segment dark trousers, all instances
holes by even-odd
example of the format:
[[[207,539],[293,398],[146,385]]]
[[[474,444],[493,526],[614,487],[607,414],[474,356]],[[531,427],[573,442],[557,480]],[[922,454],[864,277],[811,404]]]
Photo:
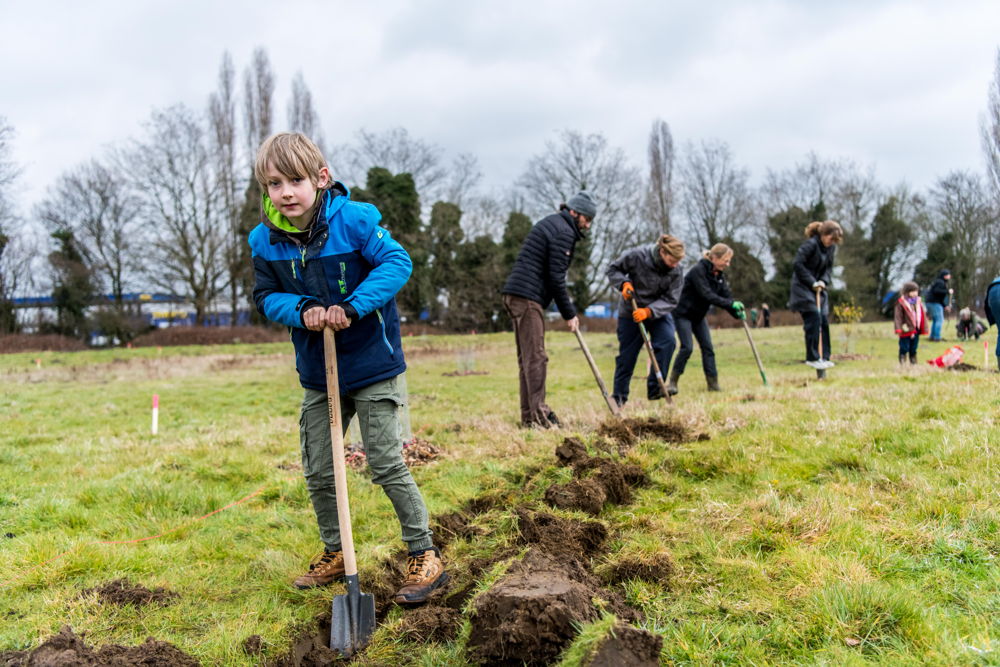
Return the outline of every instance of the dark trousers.
[[[544,315],[540,304],[534,301],[513,295],[505,294],[503,298],[504,305],[513,323],[515,335],[519,373],[520,412],[522,425],[548,425],[548,415],[551,411],[545,402],[545,390],[548,358],[545,351],[544,336]]]
[[[617,328],[617,335],[619,342],[619,353],[616,360],[612,397],[623,405],[629,394],[629,386],[639,352],[645,345],[638,325],[632,319],[631,315],[618,317]],[[667,374],[671,358],[676,346],[674,321],[670,313],[663,317],[648,319],[643,322],[649,334],[656,359],[664,376]],[[651,367],[647,382],[647,395],[655,395],[659,393],[659,384],[654,371]]]
[[[919,342],[919,334],[915,334],[913,335],[899,338],[899,353],[900,357],[906,356],[908,355],[912,361],[915,361]]]
[[[814,310],[810,311],[802,311],[803,327],[805,333],[806,361],[819,361],[818,347],[821,333],[823,344],[823,360],[830,360],[830,340],[829,323],[827,315]]]
[[[697,340],[700,349],[704,373],[706,377],[717,377],[717,371],[714,350],[707,321],[703,318],[694,321],[678,316],[675,320],[677,335],[680,342],[680,348],[674,363],[673,375],[679,376],[683,374],[687,363],[693,352],[693,338]]]

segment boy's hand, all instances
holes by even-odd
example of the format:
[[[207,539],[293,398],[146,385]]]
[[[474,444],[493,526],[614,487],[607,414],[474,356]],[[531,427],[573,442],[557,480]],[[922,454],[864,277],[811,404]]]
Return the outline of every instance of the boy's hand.
[[[347,328],[351,325],[351,320],[346,313],[342,306],[337,305],[326,308],[319,306],[314,306],[305,311],[303,315],[303,321],[307,329],[315,331],[319,331],[328,326],[335,331],[339,331]]]

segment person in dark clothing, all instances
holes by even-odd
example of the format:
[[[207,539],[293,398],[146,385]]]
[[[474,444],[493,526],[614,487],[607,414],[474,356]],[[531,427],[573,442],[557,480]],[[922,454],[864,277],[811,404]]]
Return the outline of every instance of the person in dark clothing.
[[[709,328],[705,318],[710,307],[715,306],[725,309],[737,319],[746,319],[745,306],[739,301],[734,301],[723,271],[730,266],[733,250],[726,244],[716,243],[685,275],[680,301],[674,312],[674,317],[680,344],[680,348],[669,378],[668,391],[672,396],[678,393],[678,382],[693,351],[693,337],[697,339],[701,352],[703,369],[709,391],[720,391],[715,360],[715,355]]]
[[[996,324],[1000,330],[1000,275],[989,285],[985,300],[985,312],[989,324],[992,325]],[[1000,335],[997,336],[996,351],[998,371],[1000,369]]]
[[[623,297],[618,310],[617,334],[619,342],[619,353],[616,359],[612,397],[620,407],[627,402],[630,383],[639,351],[645,344],[638,325],[643,322],[649,333],[654,353],[662,373],[666,373],[676,345],[674,324],[671,313],[677,305],[682,287],[683,275],[679,265],[685,254],[684,243],[669,234],[662,234],[656,244],[628,250],[610,264],[607,275],[612,286],[621,292]],[[651,368],[647,381],[647,398],[652,401],[663,398],[655,372]]]
[[[942,341],[941,334],[945,311],[951,311],[951,300],[952,290],[949,285],[951,275],[949,269],[942,269],[928,289],[925,301],[927,310],[931,318],[931,324],[929,341],[938,342]]]
[[[534,225],[523,243],[511,272],[502,290],[504,306],[514,325],[519,370],[520,424],[525,427],[536,426],[547,428],[559,425],[559,420],[545,402],[545,389],[548,357],[545,352],[544,335],[544,311],[554,300],[560,313],[571,331],[576,331],[579,325],[577,313],[567,290],[566,277],[577,243],[589,228],[596,213],[596,205],[588,192],[581,191],[560,207],[559,211],[544,218]]]
[[[801,314],[805,336],[806,354],[806,364],[818,369],[833,366],[830,360],[829,305],[827,290],[830,283],[836,248],[843,237],[842,229],[836,221],[811,222],[805,229],[806,240],[798,249],[794,263],[788,308]],[[822,336],[823,359],[818,355],[820,336]],[[817,309],[817,294],[819,294],[820,305]]]
[[[767,303],[763,303],[761,307],[761,313],[763,321],[763,326],[766,328],[770,328],[770,309]]]

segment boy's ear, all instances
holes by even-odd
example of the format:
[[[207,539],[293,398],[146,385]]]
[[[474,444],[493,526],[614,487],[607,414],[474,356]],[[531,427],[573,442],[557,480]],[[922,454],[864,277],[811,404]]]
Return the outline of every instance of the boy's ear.
[[[318,173],[318,180],[316,184],[317,188],[323,188],[327,186],[330,182],[331,178],[329,170],[327,167],[322,167]]]

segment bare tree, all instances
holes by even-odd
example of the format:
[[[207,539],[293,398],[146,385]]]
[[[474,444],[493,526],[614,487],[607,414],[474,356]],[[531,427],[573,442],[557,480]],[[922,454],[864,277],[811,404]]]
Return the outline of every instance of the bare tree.
[[[749,170],[735,165],[731,151],[726,143],[718,140],[710,140],[687,146],[680,166],[682,205],[690,234],[702,248],[708,248],[724,239],[737,239],[744,235],[743,230],[749,230],[754,215],[753,196],[748,185]]]
[[[147,125],[144,140],[134,140],[124,159],[137,187],[145,196],[145,205],[152,233],[147,275],[150,282],[168,291],[186,293],[195,309],[197,323],[202,325],[213,302],[222,294],[227,270],[225,252],[229,232],[220,205],[220,183],[205,125],[196,114],[182,104],[155,112]]]
[[[240,195],[244,179],[240,177],[241,169],[237,146],[236,107],[236,76],[230,53],[224,52],[218,75],[218,90],[209,96],[208,113],[210,132],[210,150],[218,183],[221,210],[219,214],[227,231],[224,249],[225,264],[227,269],[231,318],[231,326],[237,323],[241,288],[245,282],[244,274],[248,271],[244,248],[246,241],[241,225],[241,212],[244,203]]]
[[[43,204],[38,205],[35,210],[36,217],[45,222],[47,228],[71,231],[85,261],[94,271],[99,287],[111,293],[117,312],[124,313],[123,295],[126,283],[139,266],[139,238],[141,202],[123,175],[107,164],[94,159],[64,173],[47,193]]]
[[[12,221],[13,217],[14,206],[10,192],[10,188],[21,173],[20,167],[14,163],[11,157],[12,149],[11,144],[15,135],[15,130],[7,121],[4,116],[0,116],[0,231],[2,231],[6,223]]]
[[[987,174],[993,196],[1000,203],[1000,48],[997,52],[993,78],[989,87],[986,114],[980,121],[981,140],[987,166]]]
[[[674,201],[673,176],[675,157],[673,140],[668,123],[658,118],[653,123],[649,139],[647,153],[649,169],[649,180],[646,204],[649,218],[662,233],[671,232],[671,214]]]
[[[629,163],[622,148],[611,148],[602,134],[585,135],[575,131],[563,130],[556,140],[547,142],[545,151],[531,158],[524,173],[517,181],[535,218],[552,212],[580,190],[588,190],[598,207],[597,215],[586,243],[577,248],[579,265],[571,278],[574,283],[574,297],[578,307],[585,308],[609,290],[604,273],[608,264],[629,247],[654,242],[642,220],[643,186],[639,170]]]
[[[325,140],[323,135],[319,118],[314,108],[312,96],[301,71],[298,71],[292,81],[291,97],[288,106],[288,126],[291,131],[300,132],[309,137],[320,149],[323,154],[329,159],[324,146]]]
[[[273,121],[273,100],[275,85],[274,77],[266,50],[259,46],[253,53],[251,64],[244,73],[244,112],[247,153],[251,162],[261,142],[271,134]]]
[[[940,179],[931,191],[931,199],[935,216],[937,235],[949,234],[952,240],[952,254],[958,265],[951,267],[954,287],[959,299],[968,300],[985,292],[985,288],[1000,269],[1000,261],[996,249],[996,210],[980,175],[966,171],[953,171]]]
[[[443,193],[444,200],[461,207],[472,197],[476,188],[481,181],[483,176],[477,157],[470,153],[462,153],[455,157]]]
[[[343,164],[336,165],[356,184],[365,182],[368,170],[373,167],[382,167],[394,174],[410,173],[418,191],[425,200],[433,200],[446,180],[447,170],[442,164],[442,148],[411,137],[406,128],[398,127],[379,134],[361,128],[356,135],[356,143],[342,147],[337,152]]]
[[[0,229],[0,333],[15,333],[20,329],[15,313],[13,300],[18,295],[36,288],[35,274],[32,267],[40,253],[35,242],[23,233],[8,236]]]

